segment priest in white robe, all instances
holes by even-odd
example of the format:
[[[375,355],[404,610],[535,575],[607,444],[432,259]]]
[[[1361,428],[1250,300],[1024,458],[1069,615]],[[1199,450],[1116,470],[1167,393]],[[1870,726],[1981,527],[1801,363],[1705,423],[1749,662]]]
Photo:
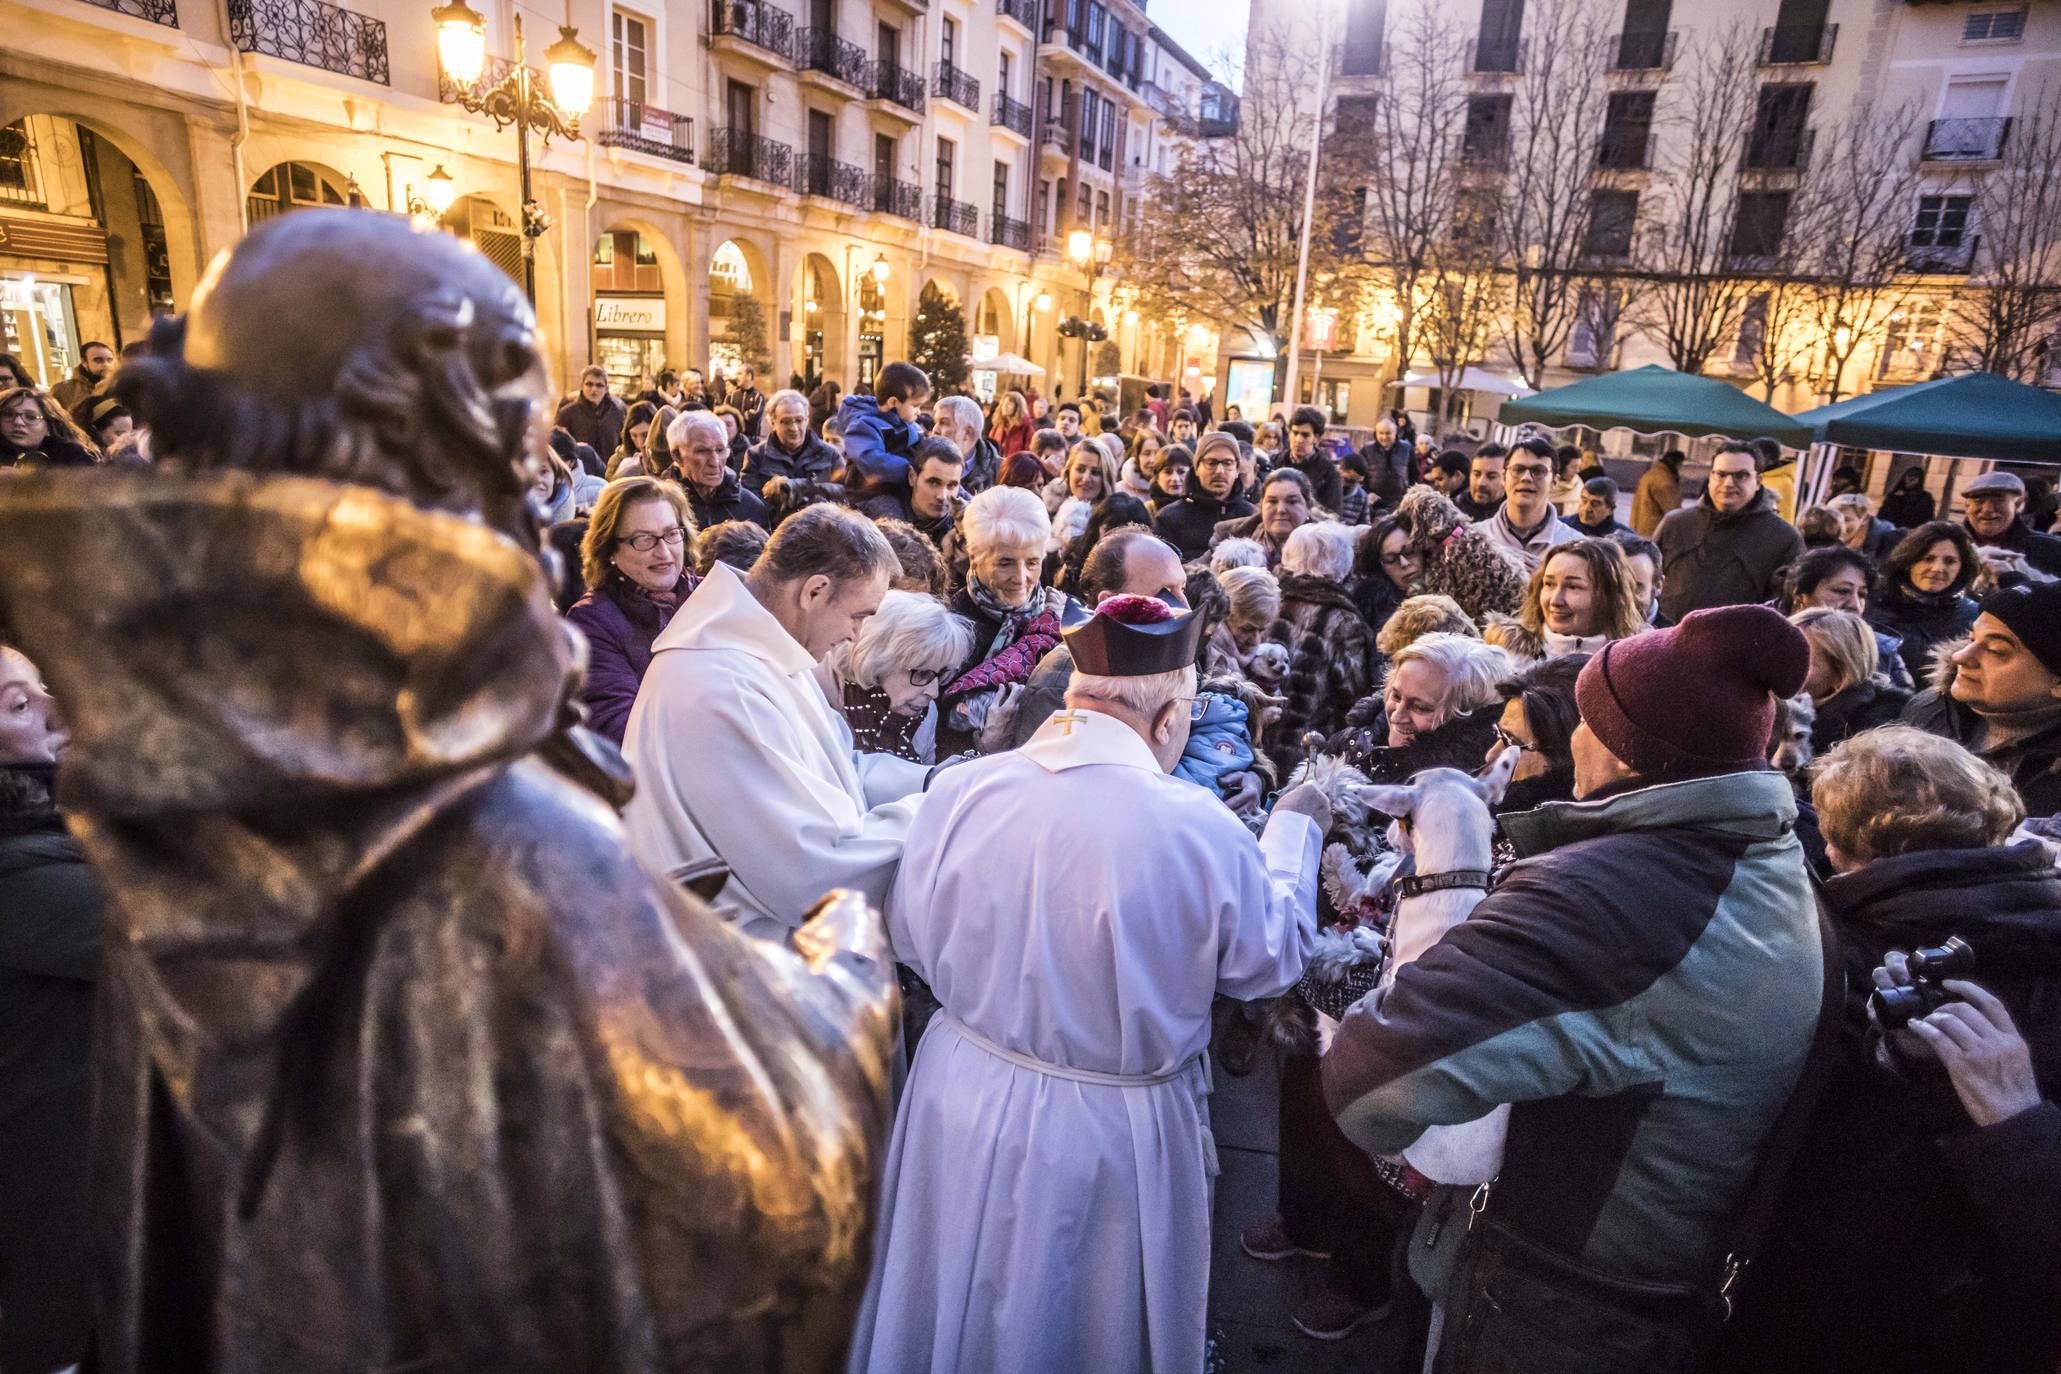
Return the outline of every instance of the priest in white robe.
[[[1329,809],[1314,787],[1287,793],[1258,841],[1211,793],[1168,776],[1188,737],[1201,618],[1144,597],[1115,597],[1066,632],[1077,669],[1065,703],[1022,749],[942,771],[920,805],[887,911],[895,954],[927,979],[943,1006],[922,1042],[895,1121],[872,1275],[849,1366],[871,1374],[1046,1374],[1055,1371],[1195,1373],[1203,1364],[1215,1153],[1206,1106],[1212,998],[1275,996],[1297,981],[1314,940],[1316,867]]]
[[[747,576],[718,562],[660,635],[628,720],[623,750],[636,775],[636,792],[623,817],[632,850],[649,868],[707,894],[718,913],[759,937],[783,941],[821,897],[834,888],[854,888],[877,908],[884,902],[928,769],[886,754],[856,754],[848,723],[828,704],[816,674],[817,659],[847,640],[879,605],[900,563],[873,523],[840,508],[819,504],[785,521]]]

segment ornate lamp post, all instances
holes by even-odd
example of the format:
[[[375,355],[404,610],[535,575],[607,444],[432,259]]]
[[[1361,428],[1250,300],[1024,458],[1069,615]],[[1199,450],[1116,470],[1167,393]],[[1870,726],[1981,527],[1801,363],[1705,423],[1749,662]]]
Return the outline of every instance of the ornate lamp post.
[[[1087,277],[1086,295],[1091,309],[1095,283],[1113,258],[1114,246],[1109,239],[1096,236],[1083,227],[1069,232],[1067,243],[1068,256]],[[1081,339],[1081,380],[1078,395],[1085,396],[1088,389],[1090,343],[1106,338],[1106,331],[1090,323],[1085,317],[1078,322],[1078,329],[1069,331],[1062,327],[1061,333],[1076,333]]]
[[[527,64],[520,10],[514,16],[515,59],[510,73],[497,83],[488,84],[484,18],[463,0],[453,0],[432,10],[442,70],[454,87],[458,103],[469,112],[487,114],[499,128],[514,125],[518,133],[524,287],[531,304],[535,304],[535,242],[551,225],[532,195],[529,138],[532,129],[546,142],[553,135],[577,140],[580,121],[592,104],[596,55],[578,41],[576,28],[561,25],[560,38],[545,51],[550,91],[541,89]]]

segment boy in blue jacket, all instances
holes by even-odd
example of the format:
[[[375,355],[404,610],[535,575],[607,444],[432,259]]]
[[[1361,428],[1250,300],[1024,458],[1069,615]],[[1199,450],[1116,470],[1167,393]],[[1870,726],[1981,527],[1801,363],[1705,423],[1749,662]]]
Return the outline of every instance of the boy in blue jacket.
[[[911,451],[924,434],[914,420],[932,391],[925,371],[906,361],[887,364],[876,379],[872,395],[849,395],[839,408],[847,467],[846,486],[851,495],[864,495],[884,486],[907,485]]]

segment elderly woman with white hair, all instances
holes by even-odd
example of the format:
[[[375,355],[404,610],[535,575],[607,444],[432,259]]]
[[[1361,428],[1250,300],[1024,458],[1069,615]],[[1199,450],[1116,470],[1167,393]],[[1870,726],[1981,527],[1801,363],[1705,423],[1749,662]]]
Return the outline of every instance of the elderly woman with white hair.
[[[1468,635],[1439,631],[1419,637],[1397,652],[1384,674],[1381,693],[1364,700],[1350,712],[1347,731],[1327,742],[1328,750],[1341,752],[1375,782],[1401,782],[1422,769],[1445,766],[1475,772],[1495,739],[1502,706],[1499,684],[1514,673],[1515,663],[1505,650]]]
[[[990,715],[1012,689],[1026,683],[1039,660],[1059,643],[1059,613],[1064,597],[1039,583],[1053,523],[1038,495],[1021,488],[993,487],[973,497],[963,512],[957,533],[967,553],[967,581],[950,605],[974,627],[972,648],[940,693],[939,754],[945,756],[974,749]]]
[[[1229,672],[1244,675],[1249,660],[1281,615],[1282,597],[1278,579],[1263,567],[1233,566],[1216,574],[1216,580],[1228,598],[1229,608],[1223,620],[1212,628],[1208,642],[1207,664],[1211,673]]]
[[[934,763],[937,716],[934,706],[946,677],[968,658],[973,641],[973,625],[931,596],[907,591],[888,591],[876,612],[864,621],[855,637],[832,650],[818,665],[818,677],[832,706],[844,715],[858,751],[892,754],[919,763]]]
[[[1282,690],[1287,698],[1280,721],[1269,733],[1268,750],[1284,778],[1303,757],[1305,734],[1329,735],[1345,727],[1349,710],[1372,689],[1379,660],[1372,632],[1346,586],[1353,571],[1358,531],[1331,520],[1296,527],[1283,546],[1279,575],[1280,619],[1290,652],[1290,669]]]

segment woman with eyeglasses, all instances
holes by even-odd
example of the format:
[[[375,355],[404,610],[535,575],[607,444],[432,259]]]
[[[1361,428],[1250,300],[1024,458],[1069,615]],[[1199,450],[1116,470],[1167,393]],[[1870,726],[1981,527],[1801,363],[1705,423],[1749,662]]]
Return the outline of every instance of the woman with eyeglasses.
[[[1576,679],[1591,655],[1577,652],[1540,661],[1496,684],[1503,705],[1494,728],[1494,741],[1483,761],[1493,763],[1510,749],[1522,752],[1496,814],[1527,810],[1548,802],[1572,800],[1575,773],[1570,741],[1580,718],[1574,695]]]
[[[1378,633],[1402,601],[1411,595],[1411,584],[1419,570],[1419,561],[1409,548],[1409,532],[1399,517],[1391,514],[1378,517],[1357,536],[1353,575],[1348,584],[1352,598],[1370,627]]]
[[[932,596],[906,591],[888,591],[875,614],[867,618],[854,638],[832,650],[819,664],[818,674],[831,705],[845,716],[858,751],[892,754],[924,765],[936,762],[936,702],[943,679],[972,653],[973,625]]]
[[[650,477],[632,477],[611,482],[598,497],[581,546],[581,569],[588,592],[567,611],[567,619],[583,632],[590,646],[588,672],[581,694],[593,729],[620,744],[640,683],[651,661],[653,642],[700,580],[693,572],[694,530],[685,493],[676,483]]]

